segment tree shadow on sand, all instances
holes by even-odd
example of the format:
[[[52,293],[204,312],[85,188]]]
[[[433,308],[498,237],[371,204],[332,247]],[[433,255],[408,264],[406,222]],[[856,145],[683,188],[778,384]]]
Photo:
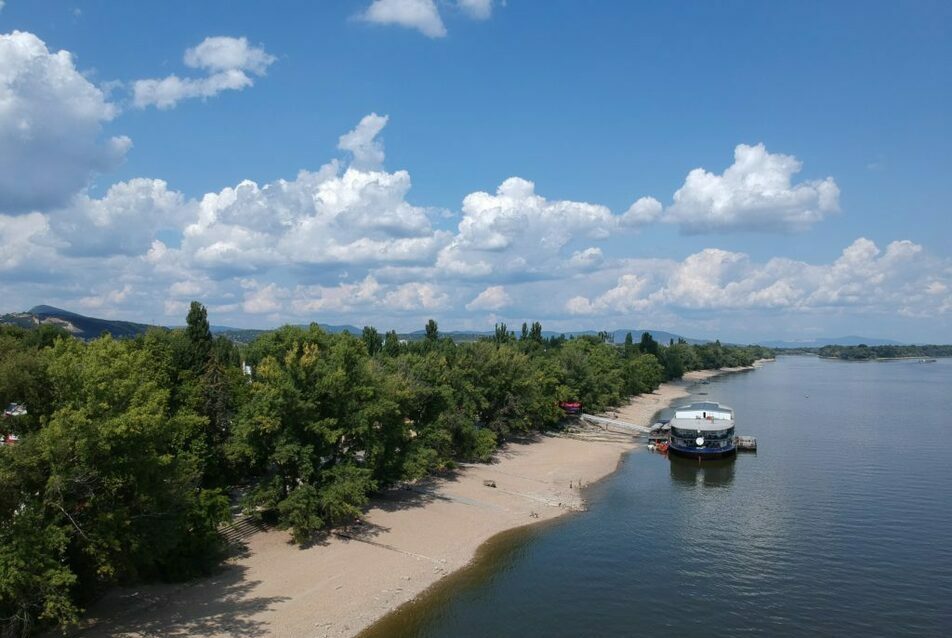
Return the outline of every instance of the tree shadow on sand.
[[[376,509],[389,512],[422,507],[429,503],[440,500],[450,500],[438,493],[438,489],[444,484],[458,482],[460,475],[459,469],[449,470],[409,483],[393,487],[375,494],[368,505],[367,511]]]
[[[269,635],[268,624],[258,618],[261,613],[269,611],[276,605],[290,599],[282,596],[258,597],[250,595],[261,581],[245,581],[246,566],[227,565],[213,576],[184,585],[155,585],[115,590],[93,608],[84,628],[71,632],[72,636],[87,638],[111,636],[230,636],[245,638]]]

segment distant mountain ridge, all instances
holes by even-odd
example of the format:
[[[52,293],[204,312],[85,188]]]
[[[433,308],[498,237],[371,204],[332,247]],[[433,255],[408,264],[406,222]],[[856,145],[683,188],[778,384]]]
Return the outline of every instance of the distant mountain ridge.
[[[757,345],[778,349],[813,348],[817,348],[829,345],[852,346],[863,344],[870,346],[893,345],[903,345],[902,342],[888,339],[884,339],[856,336],[850,336],[827,338],[818,338],[798,340],[783,340],[761,341],[757,342]]]
[[[707,343],[711,340],[702,340],[690,338],[686,338],[676,334],[660,330],[626,329],[618,329],[610,332],[615,343],[623,343],[629,331],[635,343],[639,342],[643,333],[647,332],[651,334],[655,341],[667,345],[672,339],[675,343],[680,339],[684,339],[687,343],[696,344]],[[441,331],[440,334],[460,341],[473,340],[494,336],[494,331]],[[543,330],[542,335],[546,338],[562,336],[568,337],[589,336],[599,335],[599,331],[592,330],[578,331],[559,331]],[[425,335],[425,330],[417,330],[407,333],[400,334],[401,338],[412,340],[422,339]],[[518,336],[521,331],[521,325],[517,328],[511,326],[508,328]]]
[[[0,324],[8,324],[15,325],[28,329],[32,329],[42,325],[51,325],[61,327],[77,338],[86,340],[96,338],[106,331],[118,338],[132,338],[141,334],[153,326],[139,323],[90,317],[46,305],[37,305],[25,312],[0,315]]]
[[[116,338],[134,338],[156,325],[92,317],[55,307],[41,304],[26,311],[0,315],[0,324],[10,324],[30,329],[43,325],[53,325],[61,327],[78,338],[86,340],[96,338],[106,331]],[[212,334],[221,335],[240,343],[248,343],[261,334],[272,332],[274,328],[259,329],[255,328],[241,328],[219,325],[211,325]],[[611,332],[616,343],[623,343],[627,334],[631,333],[634,341],[639,342],[644,332],[649,332],[657,342],[665,344],[685,337],[662,330],[618,329]],[[493,336],[493,331],[461,331],[441,331],[441,335],[451,337],[458,341],[473,340]],[[362,328],[349,324],[330,324],[318,323],[322,330],[333,334],[345,332],[360,336]],[[594,330],[580,331],[542,331],[545,337],[556,337],[563,334],[567,337],[599,334]],[[425,330],[399,333],[400,338],[411,340],[423,338]],[[710,340],[684,339],[689,343],[705,343]],[[518,335],[520,326],[512,328]]]
[[[151,328],[167,328],[169,327],[118,320],[105,319],[86,316],[81,314],[47,305],[40,304],[26,311],[0,315],[0,324],[14,325],[27,329],[32,329],[42,325],[51,325],[61,327],[74,336],[84,340],[93,339],[106,332],[117,338],[133,338],[144,333]],[[273,331],[273,329],[247,329],[224,326],[210,326],[212,333],[223,335],[237,342],[248,343],[259,335]],[[361,334],[361,329],[351,325],[317,324],[325,331],[331,333],[349,332],[356,335]]]
[[[156,326],[141,323],[92,317],[47,305],[37,305],[24,312],[17,312],[0,315],[0,324],[9,324],[31,329],[43,325],[53,325],[61,327],[78,338],[86,340],[96,338],[106,331],[116,338],[133,338]],[[795,340],[772,340],[758,341],[757,345],[778,349],[817,348],[828,345],[853,346],[863,344],[871,346],[890,345],[903,345],[899,341],[850,335],[842,337]],[[645,329],[618,329],[611,332],[615,343],[623,343],[629,331],[635,343],[639,342],[643,333],[648,332],[658,343],[665,344],[682,339],[691,344],[708,343],[712,340],[689,338],[668,331]],[[259,329],[212,325],[212,334],[221,335],[240,343],[248,343],[261,334],[272,332],[275,328]],[[493,331],[459,331],[441,331],[441,335],[450,337],[458,341],[470,341],[493,336]],[[353,335],[361,335],[362,328],[348,324],[339,325],[318,323],[322,330],[331,333],[348,332]],[[563,332],[543,330],[544,337],[597,335],[598,331],[592,330]],[[415,340],[424,338],[425,330],[399,333],[401,339]],[[514,325],[509,328],[518,335],[522,325]]]

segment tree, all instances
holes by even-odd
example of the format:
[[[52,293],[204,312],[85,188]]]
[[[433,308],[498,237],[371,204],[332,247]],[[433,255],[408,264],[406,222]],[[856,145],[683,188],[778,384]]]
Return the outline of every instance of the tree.
[[[394,462],[406,450],[407,434],[400,401],[393,399],[399,388],[386,385],[381,369],[371,360],[362,341],[347,335],[328,335],[313,324],[308,331],[287,326],[255,342],[262,356],[250,392],[249,402],[239,420],[232,454],[245,462],[250,472],[261,478],[246,500],[245,506],[251,513],[276,512],[280,526],[290,529],[296,539],[305,538],[324,525],[340,523],[343,517],[358,514],[369,493],[378,483],[394,479]]]
[[[220,558],[221,542],[216,528],[228,515],[227,499],[220,492],[201,488],[201,460],[192,443],[202,439],[203,418],[186,411],[172,411],[167,374],[139,341],[117,341],[107,336],[86,344],[75,340],[58,340],[48,354],[47,376],[51,397],[51,414],[41,429],[22,438],[18,445],[0,450],[0,478],[4,485],[0,508],[0,612],[10,630],[23,632],[36,622],[71,623],[78,606],[110,584],[144,577],[185,578],[210,568]]]
[[[662,351],[662,357],[666,379],[678,379],[682,377],[685,371],[684,360],[682,354],[683,348],[678,345],[673,344],[673,339],[671,344]]]
[[[35,333],[0,325],[0,402],[26,401],[30,414],[3,422],[18,426],[19,444],[0,447],[0,633],[11,636],[74,622],[81,607],[114,583],[186,577],[209,570],[222,555],[218,525],[229,518],[229,503],[221,488],[238,483],[248,485],[246,511],[276,520],[298,542],[306,542],[316,531],[358,518],[371,492],[400,480],[418,478],[465,461],[488,461],[507,437],[546,429],[564,418],[557,402],[578,399],[590,410],[601,410],[695,368],[747,364],[771,353],[764,348],[678,342],[662,348],[647,333],[637,346],[627,334],[624,348],[615,348],[606,334],[543,338],[541,323],[523,324],[520,339],[500,322],[492,339],[460,344],[440,337],[435,320],[428,321],[425,340],[402,344],[392,329],[384,339],[370,326],[359,337],[324,333],[319,326],[282,328],[262,335],[240,350],[232,341],[211,336],[205,308],[193,302],[184,330],[153,329],[134,339],[119,341],[106,336],[86,344],[47,330]],[[820,353],[847,358],[881,356],[909,351],[886,347],[830,347]],[[254,378],[247,378],[238,367],[242,357],[256,368]]]
[[[633,337],[631,332],[627,332],[624,343],[623,350],[625,357],[629,359],[636,353],[636,349],[633,343]]]
[[[0,409],[4,408],[10,403],[21,403],[27,407],[28,413],[16,418],[17,434],[35,430],[39,427],[44,417],[48,415],[51,398],[51,390],[46,372],[46,361],[47,355],[44,351],[28,345],[29,341],[25,339],[19,339],[9,334],[0,334]],[[11,423],[0,422],[0,433],[6,434]]]
[[[502,322],[500,323],[496,323],[494,327],[494,341],[498,344],[503,344],[510,341],[510,334],[506,323]]]
[[[529,339],[534,342],[541,344],[543,341],[543,334],[542,327],[541,323],[537,322],[533,322],[530,329],[529,335]]]
[[[186,321],[186,334],[190,347],[190,368],[196,376],[200,375],[208,359],[212,349],[212,337],[205,307],[197,301],[192,300]]]
[[[386,333],[386,335],[383,346],[383,352],[389,357],[397,357],[400,353],[400,342],[396,331],[392,330]]]
[[[642,333],[642,334],[639,346],[639,350],[643,353],[651,354],[657,357],[659,356],[659,345],[648,331]]]
[[[430,342],[434,342],[438,340],[439,336],[438,324],[434,319],[429,319],[425,327],[425,339]]]
[[[376,328],[369,326],[364,326],[362,334],[362,339],[370,356],[374,356],[383,349],[383,340]]]

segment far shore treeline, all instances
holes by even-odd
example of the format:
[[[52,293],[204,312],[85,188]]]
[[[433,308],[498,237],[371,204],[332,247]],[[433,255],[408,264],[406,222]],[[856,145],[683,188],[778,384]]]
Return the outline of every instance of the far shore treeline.
[[[805,348],[780,352],[792,354],[815,354],[824,358],[833,358],[852,361],[921,358],[952,357],[952,345],[878,345],[870,346],[863,344],[853,346],[828,345],[818,348]]]
[[[746,365],[771,354],[766,348],[682,343],[659,344],[647,333],[639,342],[607,343],[606,335],[544,338],[541,324],[523,325],[518,335],[499,324],[495,336],[471,343],[453,343],[431,319],[422,340],[402,344],[394,331],[383,335],[369,326],[358,336],[325,333],[318,327],[286,327],[261,335],[245,347],[211,334],[205,308],[193,302],[184,329],[150,331],[133,339],[118,340],[106,335],[86,343],[48,325],[32,330],[0,325],[0,408],[14,402],[27,407],[27,414],[3,417],[0,434],[16,434],[17,442],[0,448],[0,636],[24,636],[49,626],[74,623],[82,608],[111,586],[151,580],[185,579],[210,572],[226,550],[217,529],[231,518],[233,505],[289,530],[296,543],[307,543],[323,529],[354,520],[375,490],[449,469],[461,461],[486,461],[506,438],[542,431],[563,421],[560,401],[580,401],[589,412],[602,410],[691,370]]]

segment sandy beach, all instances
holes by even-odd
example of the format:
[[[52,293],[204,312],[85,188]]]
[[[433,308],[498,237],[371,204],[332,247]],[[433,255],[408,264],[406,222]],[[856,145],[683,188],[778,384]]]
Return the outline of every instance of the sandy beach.
[[[480,545],[498,533],[584,509],[583,488],[613,472],[624,453],[637,445],[632,436],[582,428],[506,444],[490,464],[466,464],[454,473],[388,492],[373,501],[362,524],[330,535],[309,547],[293,546],[286,531],[243,529],[243,549],[212,577],[183,585],[150,585],[115,590],[92,609],[82,629],[73,633],[79,636],[273,636],[285,638],[323,637],[340,638],[353,636],[449,574],[470,563]],[[690,372],[681,381],[663,384],[656,392],[636,397],[615,411],[619,419],[647,425],[657,411],[688,394],[687,386],[713,376],[745,368]]]

